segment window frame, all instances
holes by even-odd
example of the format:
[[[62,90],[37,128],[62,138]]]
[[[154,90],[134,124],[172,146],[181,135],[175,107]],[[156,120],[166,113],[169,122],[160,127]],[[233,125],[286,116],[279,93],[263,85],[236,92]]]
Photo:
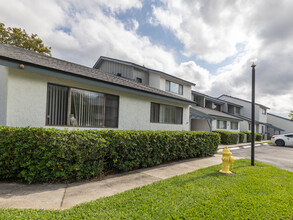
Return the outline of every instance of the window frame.
[[[183,89],[184,89],[183,85],[169,80],[166,80],[165,85],[165,91],[170,92],[176,94],[183,95]],[[171,91],[171,83],[179,85],[178,86],[178,90],[177,92]]]
[[[151,102],[150,109],[150,123],[163,124],[168,124],[179,125],[183,125],[183,107],[173,106],[174,105],[163,104],[159,103]],[[180,119],[181,123],[162,122],[160,122],[160,111],[161,105],[165,106],[174,107],[175,109],[175,121],[177,121],[177,110],[180,109],[181,111],[181,117]],[[152,121],[152,106],[154,105],[158,105],[158,121]]]
[[[227,121],[223,120],[217,120],[217,129],[227,129]],[[220,121],[223,121],[225,126],[224,128],[220,128],[219,124],[220,126]]]
[[[47,92],[46,109],[45,126],[60,127],[69,127],[88,128],[118,128],[119,126],[119,118],[120,100],[120,96],[112,94],[102,92],[75,87],[68,86],[54,83],[47,83]],[[117,102],[117,110],[118,108],[117,115],[117,127],[111,127],[105,126],[106,112],[105,110],[106,106],[106,98],[104,100],[104,105],[103,126],[80,126],[70,125],[70,121],[71,103],[71,89],[75,89],[80,90],[97,93],[103,94],[106,97],[107,95],[111,96],[115,96],[118,97]],[[49,85],[50,85],[69,88],[68,89],[67,108],[67,114],[66,112],[67,117],[67,121],[66,125],[52,125],[47,123],[48,111],[48,89]]]
[[[230,124],[230,129],[233,130],[238,130],[239,128],[239,123],[234,121],[235,122],[231,121]],[[237,124],[237,128],[236,129],[232,128],[232,124]]]

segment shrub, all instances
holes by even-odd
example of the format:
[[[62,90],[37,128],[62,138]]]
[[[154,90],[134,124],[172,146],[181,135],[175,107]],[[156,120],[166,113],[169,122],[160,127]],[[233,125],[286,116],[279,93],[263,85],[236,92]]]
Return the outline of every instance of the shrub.
[[[262,134],[256,133],[255,134],[255,141],[261,141],[262,139]],[[243,133],[247,134],[247,142],[251,142],[252,138],[251,135],[252,137],[251,132],[245,132]]]
[[[262,139],[262,134],[256,133],[255,136],[255,140],[257,141],[261,141]]]
[[[237,132],[233,132],[227,131],[218,130],[213,132],[218,133],[219,133],[221,138],[221,144],[227,145],[232,144],[237,144],[238,142],[238,134]]]
[[[244,143],[244,141],[245,133],[243,132],[239,132],[239,143]]]
[[[16,180],[24,182],[64,182],[88,179],[99,176],[110,171],[127,171],[143,167],[147,167],[173,160],[213,155],[217,152],[220,136],[214,133],[206,132],[174,131],[128,131],[106,130],[99,131],[95,130],[77,130],[73,131],[53,129],[35,128],[16,128],[0,126],[0,180]]]

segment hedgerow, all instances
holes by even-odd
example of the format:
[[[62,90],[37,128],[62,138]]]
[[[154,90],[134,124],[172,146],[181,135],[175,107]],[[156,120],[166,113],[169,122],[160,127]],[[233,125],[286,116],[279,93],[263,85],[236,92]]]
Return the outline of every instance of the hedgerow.
[[[252,138],[251,132],[244,132],[247,136],[247,142],[251,142]],[[258,133],[255,133],[255,140],[257,141],[261,141],[262,139],[262,135]]]
[[[220,143],[224,145],[235,144],[237,144],[238,143],[239,133],[237,132],[224,131],[220,130],[217,130],[213,132],[221,134],[220,135],[221,141]]]
[[[203,132],[179,131],[140,131],[96,130],[75,130],[71,131],[65,130],[24,127],[26,128],[4,127],[0,127],[0,180],[11,180],[31,183],[36,182],[68,182],[88,179],[101,176],[109,172],[114,172],[127,171],[139,168],[152,166],[174,160],[208,156],[216,153],[220,142],[220,137],[217,133]]]
[[[239,132],[239,143],[244,143],[244,141],[245,133],[243,132]]]

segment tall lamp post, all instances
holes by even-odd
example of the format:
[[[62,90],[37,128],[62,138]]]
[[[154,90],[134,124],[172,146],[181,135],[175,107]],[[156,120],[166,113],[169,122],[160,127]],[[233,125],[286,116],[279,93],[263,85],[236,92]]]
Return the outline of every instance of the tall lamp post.
[[[254,62],[253,62],[251,66],[252,68],[252,97],[251,114],[251,123],[252,121],[251,130],[251,166],[254,166],[254,162],[255,142],[255,68],[256,66]]]

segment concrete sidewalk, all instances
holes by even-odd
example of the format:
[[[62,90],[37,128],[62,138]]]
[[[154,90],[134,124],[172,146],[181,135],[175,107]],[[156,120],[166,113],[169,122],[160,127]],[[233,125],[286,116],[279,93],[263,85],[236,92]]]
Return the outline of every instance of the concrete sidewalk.
[[[180,175],[213,165],[220,164],[222,155],[218,154],[211,157],[191,159],[165,164],[150,168],[146,168],[133,171],[122,174],[108,176],[101,180],[81,182],[69,184],[32,184],[0,183],[0,208],[26,208],[49,209],[68,209],[75,205],[85,202],[95,200],[102,197],[109,196],[126,191],[127,190],[142,186],[178,175]]]

